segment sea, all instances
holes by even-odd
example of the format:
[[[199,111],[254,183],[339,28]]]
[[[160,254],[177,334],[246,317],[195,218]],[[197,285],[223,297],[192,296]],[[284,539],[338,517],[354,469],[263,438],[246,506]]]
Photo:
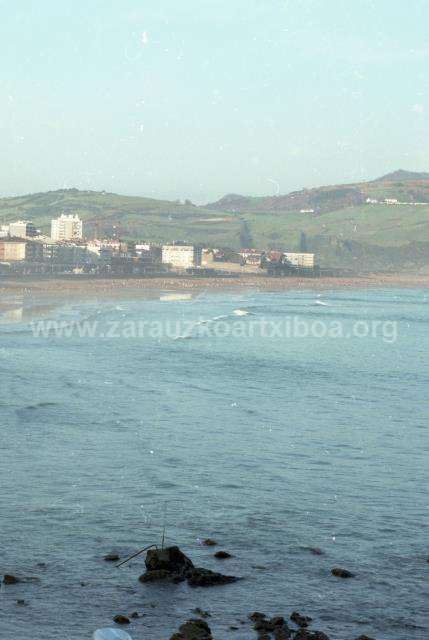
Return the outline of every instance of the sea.
[[[96,628],[115,627],[113,616],[138,614],[125,629],[134,640],[166,640],[199,608],[211,614],[207,619],[215,640],[257,638],[248,617],[254,610],[287,617],[295,610],[314,619],[310,627],[325,632],[331,640],[352,640],[364,634],[377,640],[423,640],[428,638],[428,486],[429,292],[425,288],[318,291],[161,291],[144,298],[131,295],[99,302],[89,299],[38,307],[18,299],[0,320],[0,573],[20,577],[20,583],[0,586],[0,638],[11,640],[90,640]],[[186,584],[140,583],[138,578],[144,571],[144,553],[118,568],[103,557],[114,550],[123,560],[147,546],[178,544],[196,565],[243,578],[233,585],[194,589]],[[333,567],[345,568],[355,576],[344,580],[330,574]],[[234,556],[222,562],[213,556],[220,549]],[[215,548],[202,544],[207,537],[218,542]]]

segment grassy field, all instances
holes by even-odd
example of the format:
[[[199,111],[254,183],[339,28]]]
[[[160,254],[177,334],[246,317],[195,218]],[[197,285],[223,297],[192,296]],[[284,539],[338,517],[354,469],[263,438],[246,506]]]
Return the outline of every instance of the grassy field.
[[[164,243],[181,240],[206,246],[236,249],[248,245],[262,249],[278,248],[293,251],[300,247],[301,233],[305,234],[310,248],[318,251],[322,263],[348,264],[352,260],[360,262],[367,260],[361,256],[373,256],[377,265],[382,265],[384,255],[386,264],[393,264],[396,249],[401,264],[413,259],[414,244],[429,244],[429,206],[369,204],[348,207],[318,214],[304,214],[294,210],[280,211],[253,211],[227,212],[186,204],[106,193],[80,191],[71,189],[12,198],[0,198],[0,225],[18,219],[32,220],[44,233],[49,233],[51,219],[63,213],[76,213],[83,219],[85,235],[89,237],[117,237],[130,241],[150,241]],[[396,197],[398,188],[387,185],[385,189],[378,183],[365,183],[370,197]],[[420,250],[418,264],[425,260]]]

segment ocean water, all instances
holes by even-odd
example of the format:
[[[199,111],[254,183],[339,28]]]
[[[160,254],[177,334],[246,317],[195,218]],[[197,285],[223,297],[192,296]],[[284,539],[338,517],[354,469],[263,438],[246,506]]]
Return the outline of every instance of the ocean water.
[[[98,627],[111,626],[114,614],[145,613],[127,628],[134,640],[166,640],[198,606],[212,613],[209,623],[216,639],[256,637],[249,624],[240,624],[252,610],[289,615],[294,609],[313,617],[313,626],[336,640],[353,639],[364,633],[379,640],[422,640],[429,637],[427,622],[428,526],[428,350],[429,292],[410,289],[313,293],[228,292],[190,296],[164,293],[155,299],[72,304],[52,310],[42,320],[58,320],[73,328],[69,336],[37,335],[29,317],[9,314],[0,325],[0,572],[39,579],[2,587],[0,594],[0,637],[15,640],[85,640]],[[193,589],[185,585],[143,585],[137,581],[144,568],[143,555],[119,569],[102,560],[107,551],[117,550],[122,557],[161,540],[164,523],[167,543],[177,544],[199,565],[244,577],[239,583],[210,589]],[[235,557],[220,563],[200,539],[213,537]],[[329,571],[336,566],[347,568],[357,576],[347,581],[333,577]],[[78,335],[81,326],[89,326],[93,336]],[[143,319],[146,324],[140,335],[132,335]],[[313,555],[308,548],[319,547],[325,555]],[[318,338],[324,327],[336,334]],[[295,317],[305,324],[291,329]]]

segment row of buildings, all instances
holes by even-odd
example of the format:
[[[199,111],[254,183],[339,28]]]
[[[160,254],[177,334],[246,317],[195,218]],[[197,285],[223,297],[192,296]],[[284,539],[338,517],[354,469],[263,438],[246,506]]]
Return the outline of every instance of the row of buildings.
[[[310,271],[315,268],[314,254],[273,251],[266,252],[249,249],[236,252],[226,252],[219,249],[205,248],[180,242],[161,246],[150,243],[130,245],[117,239],[85,239],[83,235],[83,225],[78,215],[63,215],[51,221],[51,236],[44,236],[31,221],[17,221],[0,227],[0,270],[21,273],[99,273],[144,274],[164,273],[169,270],[199,274],[206,272],[219,270],[224,273],[228,270],[234,272],[258,268],[266,268],[269,272],[273,265],[277,265],[276,272],[284,272],[288,270],[303,270]]]

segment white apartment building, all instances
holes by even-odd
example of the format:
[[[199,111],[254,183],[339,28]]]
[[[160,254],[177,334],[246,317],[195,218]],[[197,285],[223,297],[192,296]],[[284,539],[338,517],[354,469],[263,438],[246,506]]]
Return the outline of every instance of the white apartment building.
[[[0,238],[5,238],[9,236],[9,225],[0,225]]]
[[[33,223],[28,221],[16,221],[9,224],[9,233],[10,237],[21,238],[33,237],[37,235],[37,231]]]
[[[83,236],[83,225],[81,219],[76,215],[68,215],[62,214],[60,217],[51,221],[51,238],[55,241],[72,240],[81,239]]]
[[[286,252],[284,255],[285,257],[293,266],[305,268],[314,268],[315,264],[315,254],[311,253]]]
[[[162,263],[169,264],[173,267],[180,269],[185,269],[198,266],[201,266],[202,250],[200,247],[196,247],[189,245],[164,245],[162,248]]]

